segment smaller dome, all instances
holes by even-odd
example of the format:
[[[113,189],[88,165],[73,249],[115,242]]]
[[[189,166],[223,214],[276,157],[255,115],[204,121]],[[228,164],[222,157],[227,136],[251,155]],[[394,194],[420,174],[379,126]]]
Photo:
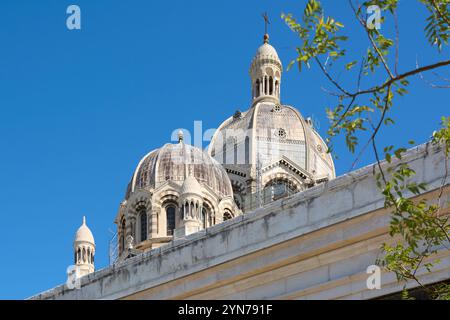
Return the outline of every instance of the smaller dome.
[[[184,182],[183,183],[181,190],[181,194],[196,194],[201,195],[202,193],[202,189],[197,179],[193,176],[188,176]]]
[[[270,56],[276,58],[278,61],[279,59],[277,52],[274,47],[267,43],[262,44],[257,50],[256,55],[256,57],[261,56]]]
[[[125,199],[129,199],[132,193],[141,189],[153,190],[160,187],[169,181],[182,185],[189,175],[189,171],[199,184],[206,185],[220,197],[232,197],[233,193],[231,183],[225,170],[218,162],[201,149],[190,145],[186,144],[180,138],[180,142],[176,144],[168,144],[147,154],[139,163],[128,186]]]
[[[92,244],[95,245],[95,243],[93,235],[91,231],[86,224],[86,219],[83,215],[83,222],[81,226],[79,228],[76,233],[74,242],[87,242]]]

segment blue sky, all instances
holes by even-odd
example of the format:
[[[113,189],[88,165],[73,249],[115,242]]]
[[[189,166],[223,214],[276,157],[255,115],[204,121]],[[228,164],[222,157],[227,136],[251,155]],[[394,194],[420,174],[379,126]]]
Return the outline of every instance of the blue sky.
[[[0,5],[0,213],[2,221],[0,267],[0,298],[21,299],[65,282],[65,268],[73,262],[72,240],[84,214],[95,237],[97,246],[96,263],[97,269],[108,265],[109,229],[116,230],[113,221],[131,175],[140,158],[149,151],[169,142],[172,131],[177,128],[193,129],[194,120],[202,120],[204,129],[215,128],[237,109],[246,110],[250,103],[249,63],[262,40],[264,27],[261,13],[267,11],[271,17],[270,38],[285,66],[295,55],[296,38],[282,22],[279,14],[291,12],[299,16],[306,0],[286,1],[247,1],[47,0],[1,0]],[[448,115],[449,91],[432,89],[420,79],[411,79],[411,94],[395,102],[394,115],[397,125],[384,131],[379,144],[405,145],[412,138],[418,143],[425,142],[437,126],[442,115]],[[336,101],[320,88],[332,88],[316,67],[299,73],[295,68],[283,75],[282,101],[297,107],[304,116],[314,116],[320,133],[325,136],[327,124],[324,108]],[[423,36],[424,12],[417,1],[402,0],[400,15],[400,71],[414,68],[417,58],[422,64],[434,62],[449,54],[447,50],[439,56],[426,42]],[[367,39],[354,21],[346,1],[326,0],[326,11],[346,24],[346,33],[352,37],[348,52],[357,58],[368,48]],[[69,31],[66,27],[66,8],[71,4],[80,5],[82,13],[82,31]],[[342,143],[337,143],[339,158],[335,163],[338,175],[347,172],[355,156],[348,154]],[[371,163],[374,158],[369,154],[363,158],[358,167]],[[388,31],[392,24],[389,17],[384,27]],[[343,82],[353,83],[342,74]]]

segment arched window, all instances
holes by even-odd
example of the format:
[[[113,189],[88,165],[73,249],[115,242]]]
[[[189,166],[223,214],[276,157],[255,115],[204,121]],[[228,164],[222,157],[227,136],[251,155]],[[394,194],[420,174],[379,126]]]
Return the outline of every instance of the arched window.
[[[207,219],[208,213],[207,215],[207,210],[204,206],[202,209],[201,216],[201,220],[203,228],[206,229],[207,227]]]
[[[279,83],[277,79],[275,82],[275,93],[278,97],[279,95]]]
[[[255,97],[259,97],[260,95],[260,80],[258,79],[256,80],[255,89]]]
[[[90,248],[88,248],[87,251],[87,262],[90,263],[91,263],[90,254]]]
[[[264,80],[264,94],[267,95],[268,89],[267,91],[268,87],[267,78],[265,75]]]
[[[269,79],[269,94],[272,95],[273,95],[273,79],[271,76]]]
[[[76,263],[80,263],[81,261],[80,262],[81,258],[81,250],[82,249],[78,248],[77,253]]]
[[[140,228],[140,240],[141,242],[147,240],[147,233],[148,235],[147,228],[147,214],[145,209],[141,209],[139,216]]]
[[[166,213],[167,231],[167,235],[169,236],[173,235],[173,232],[175,228],[175,214],[176,210],[174,206],[167,206],[166,209]]]
[[[249,164],[250,160],[249,158],[250,152],[249,147],[250,147],[249,145],[250,141],[248,140],[250,140],[248,136],[246,136],[245,141],[245,164]]]
[[[85,263],[86,263],[86,251],[84,247],[82,250],[82,262]]]
[[[282,179],[277,179],[279,180],[274,180],[267,184],[264,188],[264,193],[266,200],[276,200],[284,197],[289,196],[297,192],[298,191],[296,187],[292,182]]]
[[[232,219],[232,216],[230,212],[229,211],[225,211],[223,215],[223,221],[226,221]]]

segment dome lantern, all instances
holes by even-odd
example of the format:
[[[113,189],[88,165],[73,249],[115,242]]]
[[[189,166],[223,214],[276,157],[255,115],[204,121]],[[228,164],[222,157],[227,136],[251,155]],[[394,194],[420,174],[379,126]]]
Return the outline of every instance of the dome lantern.
[[[282,69],[282,64],[277,52],[273,46],[269,44],[269,35],[265,33],[263,44],[258,48],[256,54],[251,63],[250,70],[250,74],[252,89],[252,98],[254,103],[265,100],[268,101],[272,101],[276,103],[280,103],[280,92]]]
[[[86,218],[87,217],[83,216],[82,225],[78,229],[75,235],[74,242],[74,263],[77,269],[78,269],[77,273],[81,276],[94,272],[95,268],[94,263],[95,247],[95,243],[94,238],[91,231],[86,223]]]

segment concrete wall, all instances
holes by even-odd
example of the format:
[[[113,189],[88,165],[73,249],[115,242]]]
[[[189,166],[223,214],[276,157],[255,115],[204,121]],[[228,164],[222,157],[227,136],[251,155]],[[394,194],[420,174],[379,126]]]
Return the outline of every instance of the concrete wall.
[[[402,287],[398,285],[393,274],[382,274],[382,290],[368,290],[366,286],[366,268],[374,263],[380,252],[380,245],[391,240],[387,233],[390,218],[389,211],[383,208],[384,201],[376,187],[373,174],[376,166],[372,165],[337,178],[327,183],[271,204],[246,215],[228,221],[128,260],[120,264],[101,270],[82,278],[82,288],[78,290],[69,290],[62,285],[31,298],[36,299],[360,299],[366,299],[401,291]],[[428,199],[436,198],[444,178],[445,182],[444,199],[450,200],[443,152],[439,147],[426,144],[410,150],[404,158],[417,173],[415,180],[428,183],[430,191],[422,196]],[[423,283],[432,283],[450,278],[450,255],[447,249],[438,253],[442,261],[431,274],[421,269],[418,274]]]

